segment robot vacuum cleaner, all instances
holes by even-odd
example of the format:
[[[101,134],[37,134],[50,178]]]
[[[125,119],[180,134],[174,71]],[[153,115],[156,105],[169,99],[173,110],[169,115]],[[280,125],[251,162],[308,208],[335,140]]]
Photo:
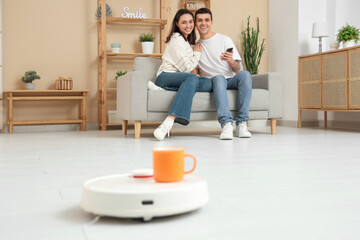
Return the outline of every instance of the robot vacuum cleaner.
[[[123,174],[101,177],[89,180],[84,183],[81,200],[81,206],[84,211],[98,215],[125,218],[141,218],[145,221],[149,221],[154,217],[169,216],[192,211],[201,207],[207,203],[209,198],[206,180],[198,176],[192,175],[185,175],[183,180],[179,182],[167,183],[162,183],[156,182],[152,176],[152,170],[137,170],[130,174]]]

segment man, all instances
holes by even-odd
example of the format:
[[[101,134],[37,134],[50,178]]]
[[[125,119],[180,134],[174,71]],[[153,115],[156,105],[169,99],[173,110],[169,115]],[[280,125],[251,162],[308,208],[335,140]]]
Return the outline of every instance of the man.
[[[249,108],[252,91],[252,78],[250,72],[242,70],[241,58],[232,40],[228,37],[219,33],[215,33],[211,29],[213,23],[212,12],[206,8],[201,8],[195,12],[195,21],[196,27],[200,35],[200,42],[202,46],[202,54],[198,66],[194,73],[198,74],[202,77],[210,78],[213,84],[214,100],[216,105],[219,123],[221,124],[222,130],[220,137],[221,140],[229,140],[233,139],[233,120],[229,108],[227,93],[227,89],[233,89],[238,91],[237,100],[236,131],[236,136],[242,138],[250,138],[251,134],[247,128],[247,123],[249,119]]]

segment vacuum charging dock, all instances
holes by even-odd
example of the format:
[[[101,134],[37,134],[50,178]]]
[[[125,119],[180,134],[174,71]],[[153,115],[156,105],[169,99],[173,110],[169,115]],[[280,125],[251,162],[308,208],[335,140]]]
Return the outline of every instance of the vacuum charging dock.
[[[154,217],[168,216],[188,212],[199,208],[205,205],[209,198],[206,180],[198,176],[190,175],[186,175],[183,181],[170,183],[161,183],[157,182],[151,177],[135,177],[131,174],[120,174],[120,175],[106,176],[89,180],[84,183],[81,201],[81,206],[85,211],[102,216],[108,216],[126,218],[141,218],[145,221],[149,221]]]

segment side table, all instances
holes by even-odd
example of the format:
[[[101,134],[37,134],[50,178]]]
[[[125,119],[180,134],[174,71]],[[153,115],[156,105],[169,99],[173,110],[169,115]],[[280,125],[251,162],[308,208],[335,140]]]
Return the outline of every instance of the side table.
[[[8,90],[3,92],[8,96],[6,98],[8,102],[8,119],[7,124],[9,127],[9,134],[13,133],[13,126],[18,125],[37,125],[60,124],[81,124],[81,131],[86,131],[86,102],[87,94],[90,90]],[[80,107],[80,115],[78,119],[64,120],[14,120],[13,117],[14,105],[14,101],[67,101],[69,100],[78,100],[81,102]]]

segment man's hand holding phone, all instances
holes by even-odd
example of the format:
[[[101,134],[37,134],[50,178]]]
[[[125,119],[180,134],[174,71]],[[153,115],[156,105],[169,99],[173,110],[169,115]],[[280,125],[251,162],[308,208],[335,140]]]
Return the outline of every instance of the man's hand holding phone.
[[[233,49],[232,47],[227,49],[226,50],[225,52],[221,54],[220,59],[222,60],[231,63],[229,62],[233,61]]]

